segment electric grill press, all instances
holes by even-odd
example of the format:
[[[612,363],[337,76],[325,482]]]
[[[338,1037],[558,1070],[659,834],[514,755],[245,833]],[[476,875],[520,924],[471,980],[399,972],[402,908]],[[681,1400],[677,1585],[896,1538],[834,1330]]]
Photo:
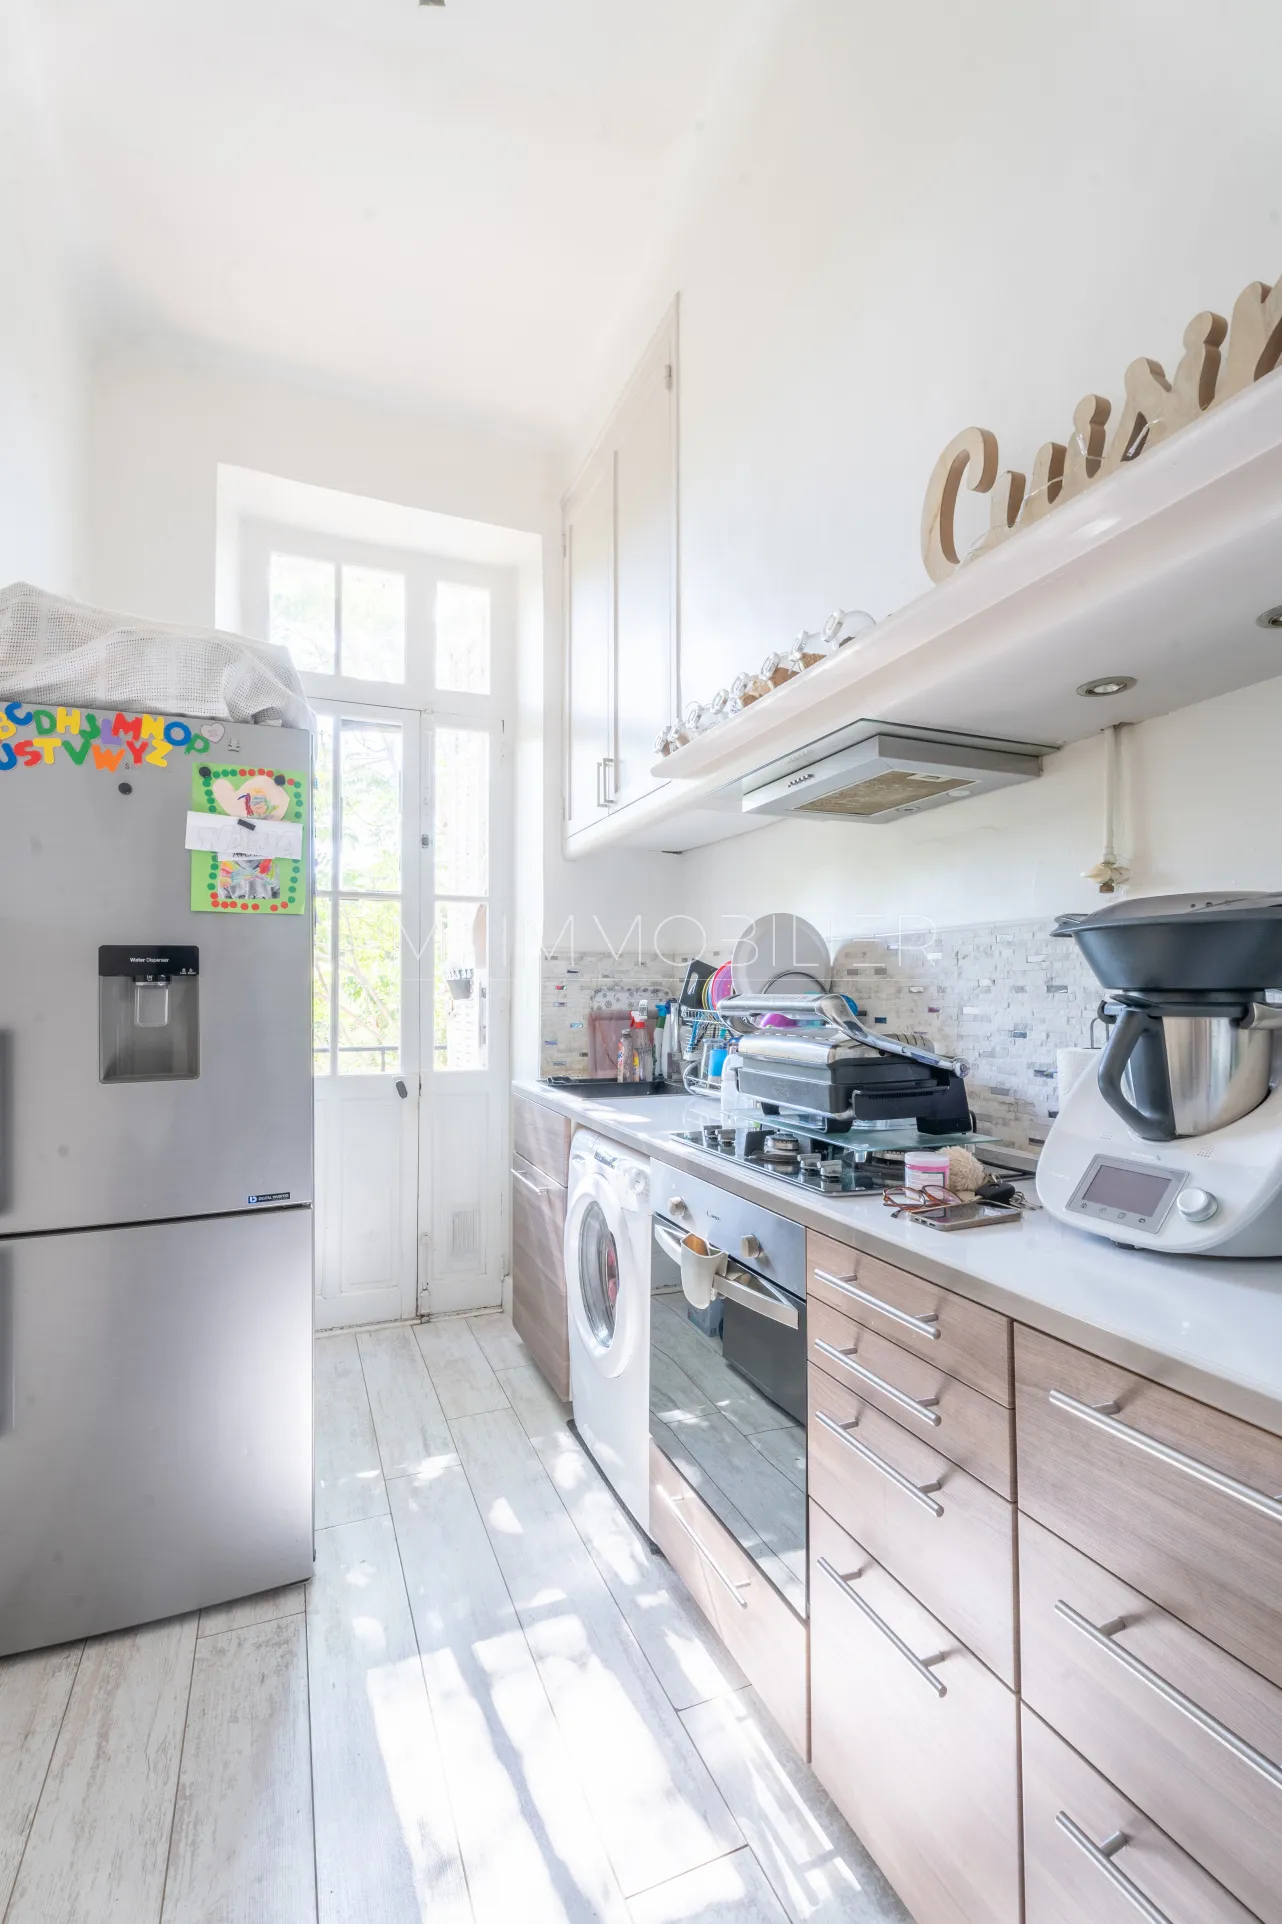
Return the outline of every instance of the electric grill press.
[[[826,1130],[911,1124],[922,1134],[963,1134],[974,1128],[965,1086],[966,1064],[866,1028],[850,999],[837,994],[729,997],[718,1005],[718,1015],[739,1033],[740,1091],[760,1103],[768,1115],[785,1111],[823,1119]],[[751,1026],[750,1017],[773,1013],[823,1021],[824,1028],[760,1029]]]

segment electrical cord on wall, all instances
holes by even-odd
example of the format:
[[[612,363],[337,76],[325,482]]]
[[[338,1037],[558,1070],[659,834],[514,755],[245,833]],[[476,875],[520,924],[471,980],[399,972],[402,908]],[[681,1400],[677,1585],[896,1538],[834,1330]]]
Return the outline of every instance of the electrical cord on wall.
[[[1130,879],[1130,868],[1118,861],[1116,850],[1117,795],[1121,756],[1121,732],[1128,724],[1116,724],[1105,730],[1104,803],[1104,846],[1100,862],[1084,872],[1084,878],[1097,882],[1099,893],[1109,895]]]

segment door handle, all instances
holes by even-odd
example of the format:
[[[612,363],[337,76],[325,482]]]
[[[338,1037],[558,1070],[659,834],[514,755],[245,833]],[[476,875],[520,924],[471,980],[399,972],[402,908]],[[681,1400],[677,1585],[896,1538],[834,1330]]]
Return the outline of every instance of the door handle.
[[[1132,1879],[1113,1861],[1118,1852],[1130,1841],[1127,1834],[1121,1831],[1114,1833],[1099,1845],[1064,1811],[1060,1811],[1056,1818],[1057,1824],[1113,1885],[1124,1898],[1151,1924],[1171,1924],[1168,1916],[1155,1905]]]
[[[915,1316],[884,1300],[856,1286],[856,1277],[839,1277],[817,1267],[813,1274],[820,1280],[865,1306],[881,1313],[917,1334],[933,1341],[941,1340],[938,1315]]]
[[[615,760],[611,757],[605,757],[597,761],[597,806],[604,808],[612,806],[617,798],[613,791],[614,782]]]
[[[665,1490],[660,1492],[675,1521],[690,1540],[702,1560],[729,1592],[736,1605],[742,1609],[748,1609],[748,1601],[739,1592],[751,1586],[751,1579],[735,1580],[729,1576],[709,1551],[693,1528],[677,1509],[677,1504],[685,1499],[681,1497],[674,1497]]]
[[[1050,1390],[1048,1399],[1053,1406],[1101,1430],[1117,1440],[1135,1448],[1197,1481],[1277,1522],[1282,1522],[1282,1498],[1267,1494],[1117,1419],[1118,1404],[1088,1405],[1060,1390]]]
[[[724,1275],[714,1278],[712,1285],[714,1292],[756,1314],[794,1330],[799,1328],[799,1309],[780,1293],[776,1294],[761,1282],[748,1280],[742,1272],[729,1271]]]
[[[1169,1704],[1278,1789],[1282,1789],[1282,1768],[1240,1737],[1131,1652],[1114,1641],[1125,1624],[1125,1618],[1102,1626],[1093,1623],[1061,1598],[1055,1605],[1056,1613]]]
[[[408,1091],[406,1083],[403,1079],[398,1078],[395,1084],[395,1087],[399,1097],[403,1100],[408,1099]]]
[[[844,1350],[830,1344],[824,1339],[816,1338],[815,1349],[837,1363],[862,1382],[879,1391],[898,1406],[932,1427],[939,1427],[942,1420],[935,1407],[937,1399],[916,1399],[866,1368],[856,1360],[855,1348]]]
[[[931,1663],[943,1662],[946,1652],[930,1659],[921,1658],[893,1629],[854,1587],[852,1579],[842,1575],[824,1556],[817,1559],[818,1569],[834,1583],[844,1596],[860,1610],[867,1619],[930,1687],[940,1699],[947,1695],[947,1686],[932,1673]]]
[[[851,1432],[853,1427],[842,1424],[822,1410],[816,1410],[815,1422],[829,1431],[905,1494],[939,1518],[945,1515],[944,1507],[936,1501],[934,1493],[942,1487],[939,1481],[924,1485],[917,1485]]]

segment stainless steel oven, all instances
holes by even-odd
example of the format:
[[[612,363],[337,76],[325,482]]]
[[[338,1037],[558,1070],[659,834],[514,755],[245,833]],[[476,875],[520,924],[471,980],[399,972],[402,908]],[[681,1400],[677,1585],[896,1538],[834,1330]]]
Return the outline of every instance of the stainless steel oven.
[[[687,1302],[677,1264],[657,1233],[651,1246],[650,1432],[653,1442],[696,1490],[800,1618],[807,1615],[806,1540],[806,1365],[805,1234],[803,1226],[652,1158],[651,1193],[654,1230],[679,1238],[693,1231],[729,1254],[728,1271],[706,1310]]]

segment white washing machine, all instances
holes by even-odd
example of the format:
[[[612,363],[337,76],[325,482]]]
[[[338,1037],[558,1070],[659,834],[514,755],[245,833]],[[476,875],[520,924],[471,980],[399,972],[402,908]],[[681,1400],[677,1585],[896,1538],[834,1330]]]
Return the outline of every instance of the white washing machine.
[[[564,1250],[572,1395],[575,1426],[589,1451],[637,1522],[648,1532],[650,1249],[649,1161],[586,1130],[577,1130],[571,1145]]]

